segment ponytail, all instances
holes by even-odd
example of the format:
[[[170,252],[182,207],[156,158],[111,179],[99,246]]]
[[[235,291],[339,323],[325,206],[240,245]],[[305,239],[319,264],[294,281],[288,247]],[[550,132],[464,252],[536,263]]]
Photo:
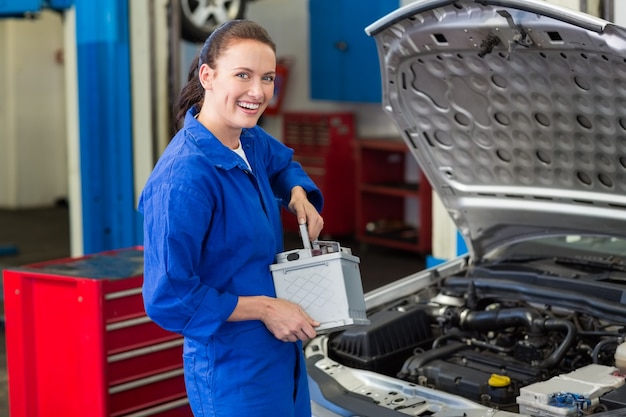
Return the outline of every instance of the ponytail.
[[[176,130],[181,126],[187,112],[193,106],[201,107],[204,97],[204,90],[200,82],[198,75],[199,54],[194,59],[190,67],[187,79],[187,83],[182,89],[175,107],[175,118],[174,125]]]

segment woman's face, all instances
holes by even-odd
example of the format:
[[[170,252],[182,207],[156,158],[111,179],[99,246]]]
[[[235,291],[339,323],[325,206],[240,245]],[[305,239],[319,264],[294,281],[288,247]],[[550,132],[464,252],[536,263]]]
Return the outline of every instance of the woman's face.
[[[274,81],[276,73],[276,55],[270,46],[255,40],[239,40],[231,43],[216,61],[216,69],[211,69],[205,64],[200,67],[200,80],[206,91],[204,104],[208,106],[210,111],[208,116],[213,127],[232,128],[241,129],[255,126],[259,118],[272,98],[274,91]]]

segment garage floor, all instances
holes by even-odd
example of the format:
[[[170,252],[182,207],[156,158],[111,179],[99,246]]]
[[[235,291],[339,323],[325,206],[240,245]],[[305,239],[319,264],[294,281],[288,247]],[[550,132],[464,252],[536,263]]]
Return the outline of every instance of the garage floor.
[[[69,211],[63,204],[59,206],[43,209],[11,211],[0,210],[0,273],[4,269],[42,261],[69,257]],[[425,263],[424,256],[388,248],[362,245],[350,238],[333,237],[345,247],[350,247],[355,255],[359,257],[363,287],[366,292],[372,289],[422,269]],[[2,295],[0,291],[0,314],[2,318],[0,332],[0,416],[9,416],[8,395],[8,381],[6,369],[6,350],[4,328]],[[294,249],[303,246],[296,234],[286,234],[285,239],[285,249]]]

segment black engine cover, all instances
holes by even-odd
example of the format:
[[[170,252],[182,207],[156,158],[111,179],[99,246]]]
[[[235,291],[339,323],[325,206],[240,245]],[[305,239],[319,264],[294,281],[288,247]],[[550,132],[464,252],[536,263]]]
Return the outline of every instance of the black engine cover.
[[[349,366],[379,372],[391,376],[396,374],[407,357],[418,347],[426,348],[432,344],[433,338],[428,315],[424,310],[417,309],[407,311],[391,310],[379,312],[369,317],[371,323],[367,325],[358,325],[336,334],[331,335],[329,345],[329,357]]]
[[[412,369],[410,374],[404,378],[413,382],[467,398],[488,406],[493,406],[498,408],[516,411],[517,407],[516,398],[519,394],[519,388],[541,380],[543,374],[540,370],[505,356],[501,356],[487,351],[479,351],[468,349],[458,350],[447,358],[442,357],[424,362],[416,355],[408,360],[419,368]],[[510,383],[500,386],[490,382],[490,378],[499,376],[510,377]],[[429,356],[434,357],[430,351]]]

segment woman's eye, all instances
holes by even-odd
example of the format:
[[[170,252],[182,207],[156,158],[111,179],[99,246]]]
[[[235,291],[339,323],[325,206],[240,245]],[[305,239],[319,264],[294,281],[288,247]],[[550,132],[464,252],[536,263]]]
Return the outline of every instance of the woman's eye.
[[[275,76],[271,75],[273,76],[267,76],[263,77],[263,80],[269,82],[274,82],[275,78]]]
[[[237,77],[245,79],[249,78],[249,75],[246,73],[239,73],[238,72]]]

